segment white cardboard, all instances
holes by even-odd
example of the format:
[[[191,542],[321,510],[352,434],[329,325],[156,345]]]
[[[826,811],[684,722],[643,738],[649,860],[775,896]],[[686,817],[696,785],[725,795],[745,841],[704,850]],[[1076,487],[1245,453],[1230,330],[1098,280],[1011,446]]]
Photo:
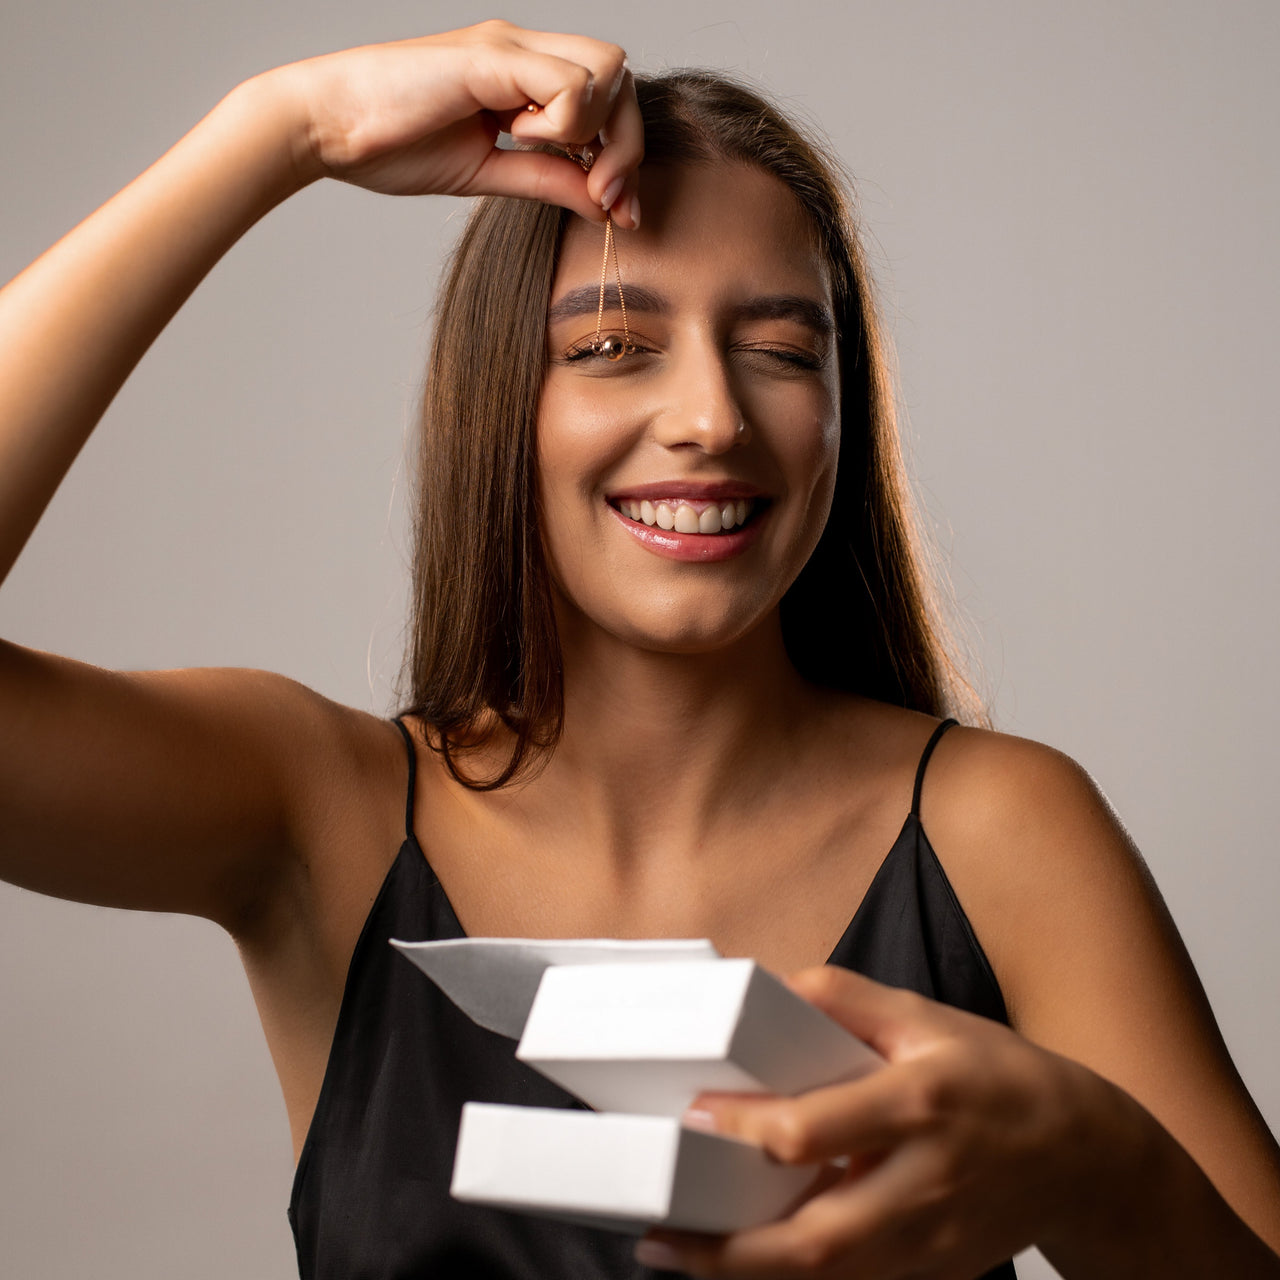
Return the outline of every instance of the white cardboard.
[[[464,1105],[451,1190],[456,1199],[570,1219],[583,1224],[639,1233],[651,1226],[722,1233],[769,1221],[783,1214],[816,1177],[815,1167],[782,1166],[770,1160],[761,1149],[731,1138],[684,1129],[671,1117],[616,1115],[471,1102]]]
[[[600,966],[560,965],[544,971],[516,1056],[597,1110],[679,1117],[701,1091],[793,1094],[867,1074],[884,1063],[876,1053],[753,961],[720,959],[651,964],[623,962]]]
[[[721,960],[709,941],[461,939],[422,943],[392,942],[481,1026],[520,1040],[518,1056],[592,1105],[618,1114],[466,1103],[455,1158],[452,1190],[456,1198],[632,1232],[654,1225],[722,1233],[774,1219],[787,1211],[816,1175],[816,1169],[775,1164],[759,1148],[725,1137],[681,1128],[679,1118],[697,1093],[713,1090],[791,1093],[862,1075],[882,1064],[879,1056],[751,960]]]
[[[651,940],[581,939],[557,940],[489,938],[464,938],[412,943],[391,938],[391,944],[416,965],[480,1026],[516,1040],[520,1037],[544,971],[550,966],[569,964],[580,966],[626,961],[648,963],[715,959],[719,955],[708,940]]]

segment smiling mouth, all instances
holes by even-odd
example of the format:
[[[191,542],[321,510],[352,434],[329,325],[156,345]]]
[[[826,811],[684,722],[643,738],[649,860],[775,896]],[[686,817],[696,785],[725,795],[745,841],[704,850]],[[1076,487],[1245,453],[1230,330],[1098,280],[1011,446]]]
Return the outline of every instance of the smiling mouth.
[[[646,500],[640,501],[624,499],[609,503],[614,510],[633,522],[675,533],[712,535],[731,532],[749,523],[766,505],[765,501],[757,498],[714,501],[694,501],[673,498],[659,501]]]

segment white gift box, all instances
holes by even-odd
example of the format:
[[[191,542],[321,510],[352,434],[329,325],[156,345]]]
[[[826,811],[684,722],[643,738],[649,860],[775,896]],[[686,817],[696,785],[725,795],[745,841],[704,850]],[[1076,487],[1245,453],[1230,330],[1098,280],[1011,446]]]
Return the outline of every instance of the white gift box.
[[[740,1141],[685,1128],[673,1117],[597,1113],[469,1102],[464,1106],[451,1187],[452,1194],[460,1200],[549,1215],[583,1224],[639,1233],[652,1226],[722,1233],[773,1219],[786,1211],[817,1175],[813,1167],[784,1166],[770,1160],[761,1149]]]
[[[680,1116],[700,1092],[793,1094],[865,1074],[883,1062],[871,1049],[750,959],[720,959],[653,964],[632,962],[551,967],[545,970],[515,1055],[598,1111]]]
[[[875,1052],[751,960],[722,960],[707,940],[632,942],[604,940],[549,941],[475,938],[422,943],[392,942],[476,1021],[519,1041],[516,1056],[597,1110],[593,1112],[469,1103],[463,1109],[451,1189],[456,1198],[638,1233],[653,1225],[720,1233],[768,1221],[784,1213],[817,1175],[815,1167],[784,1167],[750,1144],[682,1127],[679,1118],[699,1092],[796,1093],[861,1076],[884,1064]]]

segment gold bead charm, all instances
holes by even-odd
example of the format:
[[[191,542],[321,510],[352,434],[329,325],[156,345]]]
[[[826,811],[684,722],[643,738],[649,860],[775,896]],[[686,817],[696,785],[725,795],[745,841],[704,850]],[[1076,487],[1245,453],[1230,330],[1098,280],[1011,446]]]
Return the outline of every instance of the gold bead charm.
[[[610,361],[618,361],[631,350],[630,345],[623,339],[612,335],[602,340],[598,340],[592,344],[595,353]]]

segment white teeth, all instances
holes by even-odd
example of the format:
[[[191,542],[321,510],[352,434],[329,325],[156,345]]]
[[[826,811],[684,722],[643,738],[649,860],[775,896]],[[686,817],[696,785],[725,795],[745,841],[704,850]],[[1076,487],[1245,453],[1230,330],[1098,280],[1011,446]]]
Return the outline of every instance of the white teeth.
[[[693,506],[681,501],[662,502],[622,500],[618,504],[618,509],[632,520],[649,526],[684,533],[714,534],[730,530],[745,523],[752,506],[751,500],[739,500],[709,505],[699,513]]]
[[[676,509],[674,527],[676,532],[685,533],[699,533],[699,518],[697,512],[686,504],[679,504]]]

